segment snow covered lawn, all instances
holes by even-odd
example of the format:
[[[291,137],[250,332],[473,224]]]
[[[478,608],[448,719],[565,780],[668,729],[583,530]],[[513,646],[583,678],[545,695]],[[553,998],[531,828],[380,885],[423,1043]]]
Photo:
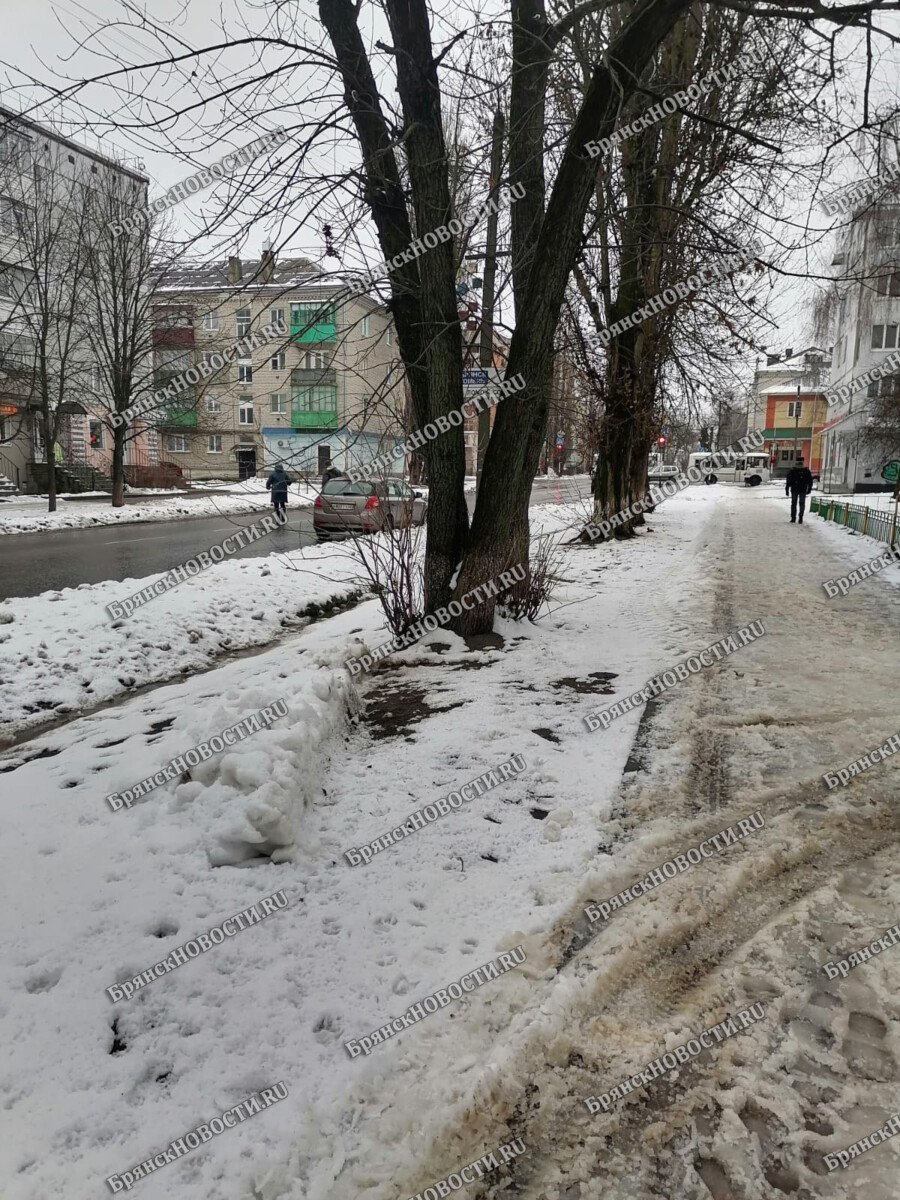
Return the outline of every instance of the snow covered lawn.
[[[213,484],[213,490],[222,494],[190,496],[182,493],[167,497],[164,493],[136,504],[128,504],[115,510],[107,503],[60,498],[57,512],[46,512],[46,497],[23,498],[0,503],[0,534],[30,533],[71,528],[164,521],[251,512],[271,508],[271,498],[262,477],[239,482]],[[295,484],[290,487],[288,504],[290,508],[311,506],[319,491]],[[205,490],[208,485],[198,481],[197,490]]]
[[[307,606],[346,602],[367,590],[345,547],[325,545],[258,558],[241,558],[217,564],[135,610],[130,617],[112,621],[104,606],[129,596],[167,574],[162,572],[145,578],[87,584],[0,604],[0,739],[37,727],[52,718],[98,706],[135,688],[208,668],[218,658],[245,648],[269,644],[286,631],[302,627]]]
[[[392,1200],[410,1194],[459,1166],[453,1143],[423,1136],[423,1120],[436,1133],[499,1069],[510,1024],[525,1021],[535,989],[552,976],[543,937],[596,860],[599,828],[607,820],[640,715],[631,712],[599,738],[587,736],[581,718],[705,642],[676,613],[702,585],[704,528],[724,493],[691,488],[659,509],[651,532],[626,545],[569,549],[554,612],[533,626],[499,622],[503,647],[474,652],[443,630],[354,685],[339,664],[386,635],[374,600],[311,627],[284,645],[71,723],[13,751],[0,778],[4,827],[0,866],[8,883],[0,1005],[12,1049],[0,1076],[9,1132],[2,1153],[3,1200],[81,1199],[104,1194],[106,1176],[127,1170],[254,1091],[285,1080],[289,1097],[136,1184],[147,1200],[239,1197]],[[191,782],[161,786],[127,810],[111,812],[105,795],[132,786],[206,738],[284,696],[290,713],[277,724],[191,770]],[[343,1047],[521,941],[529,956],[525,964],[421,1022],[365,1058],[350,1059]],[[409,815],[513,755],[524,756],[526,771],[353,869],[342,853],[388,831]],[[112,1005],[103,989],[151,968],[183,943],[281,888],[290,906]],[[488,1118],[480,1140],[485,1154],[507,1139],[502,1122]],[[279,858],[251,857],[279,829]],[[562,527],[566,513],[542,508],[534,523]],[[368,702],[362,726],[352,729],[356,686]],[[243,580],[258,595],[260,562]],[[147,636],[144,656],[159,655]]]

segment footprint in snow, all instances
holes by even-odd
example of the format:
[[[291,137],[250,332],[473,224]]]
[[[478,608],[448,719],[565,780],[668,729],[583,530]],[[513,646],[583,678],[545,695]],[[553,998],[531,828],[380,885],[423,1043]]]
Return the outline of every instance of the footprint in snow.
[[[385,933],[393,926],[397,924],[397,917],[391,913],[387,915],[377,918],[374,923],[375,930],[380,933]]]

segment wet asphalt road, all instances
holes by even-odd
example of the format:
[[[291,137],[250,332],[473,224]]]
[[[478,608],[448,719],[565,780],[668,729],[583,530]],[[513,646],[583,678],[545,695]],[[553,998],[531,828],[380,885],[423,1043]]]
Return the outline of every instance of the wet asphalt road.
[[[222,540],[240,526],[250,524],[269,509],[251,513],[147,523],[0,536],[0,599],[34,595],[47,591],[107,580],[139,579],[171,568]],[[258,557],[315,543],[311,508],[288,509],[288,525],[237,552],[234,557]],[[563,503],[589,493],[589,482],[583,476],[576,479],[535,480],[530,504]],[[470,512],[474,506],[474,495],[469,496]]]

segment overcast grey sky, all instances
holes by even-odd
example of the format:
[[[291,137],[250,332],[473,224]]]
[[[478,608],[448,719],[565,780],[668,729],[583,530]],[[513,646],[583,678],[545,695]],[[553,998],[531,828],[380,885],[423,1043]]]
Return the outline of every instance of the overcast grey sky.
[[[3,13],[3,37],[0,52],[0,98],[14,108],[30,110],[37,119],[49,119],[76,140],[111,153],[142,158],[151,181],[151,198],[190,174],[192,168],[210,164],[235,147],[284,122],[277,113],[267,113],[246,130],[236,130],[223,141],[213,134],[223,110],[215,107],[206,117],[201,110],[175,128],[175,149],[159,131],[147,130],[103,136],[103,117],[122,115],[112,87],[91,85],[70,103],[49,103],[52,88],[67,78],[82,79],[123,64],[146,63],[158,54],[160,48],[148,34],[118,25],[107,30],[98,41],[86,40],[87,32],[117,20],[124,12],[120,0],[33,0],[9,6]],[[240,16],[260,27],[265,13],[264,5],[232,7],[233,0],[196,0],[151,0],[147,11],[194,47],[222,41],[221,12],[229,33],[238,34]],[[769,312],[776,325],[768,340],[771,348],[802,347],[809,333],[812,285],[804,281],[780,281],[771,293]],[[861,79],[860,42],[853,33],[842,38],[848,118],[860,109],[854,97]],[[874,101],[897,100],[898,53],[882,45]],[[827,234],[809,256],[800,253],[781,263],[799,272],[828,270],[834,239]],[[159,101],[168,98],[173,105],[191,97],[192,88],[183,82],[178,93],[173,92],[171,80],[148,81],[147,94]],[[315,225],[299,232],[287,248],[319,258],[323,248]],[[205,193],[171,212],[181,228],[190,229],[192,211],[202,211]],[[262,241],[274,231],[258,221],[241,249],[247,256],[258,253]],[[828,180],[834,184],[854,174],[851,163],[836,160]],[[310,37],[321,36],[314,0],[304,4]],[[832,222],[819,211],[814,222],[826,231]],[[894,30],[900,29],[900,17],[878,18]],[[300,104],[293,123],[309,118]],[[247,66],[251,58],[238,55],[236,65]],[[206,66],[200,65],[198,83],[204,85]],[[802,224],[807,214],[798,207],[795,217]]]

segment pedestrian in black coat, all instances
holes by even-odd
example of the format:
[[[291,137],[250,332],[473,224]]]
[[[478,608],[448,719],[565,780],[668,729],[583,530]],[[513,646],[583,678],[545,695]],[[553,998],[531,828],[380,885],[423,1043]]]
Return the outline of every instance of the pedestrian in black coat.
[[[797,511],[799,502],[799,523],[803,524],[803,518],[807,495],[811,493],[813,484],[813,478],[811,472],[803,463],[803,458],[799,455],[795,464],[789,471],[785,479],[786,495],[791,495],[791,522],[794,523],[797,519]]]
[[[289,478],[282,464],[278,463],[266,481],[266,488],[271,491],[273,505],[276,517],[280,517],[282,522],[286,522],[286,507],[288,492]]]

